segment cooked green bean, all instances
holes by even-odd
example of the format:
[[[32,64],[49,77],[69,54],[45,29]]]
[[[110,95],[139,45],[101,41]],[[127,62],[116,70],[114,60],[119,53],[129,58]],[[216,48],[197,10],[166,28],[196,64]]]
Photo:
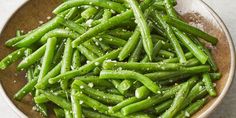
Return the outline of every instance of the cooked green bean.
[[[69,37],[66,42],[64,51],[62,59],[61,74],[65,73],[66,72],[71,70],[72,62],[73,50],[71,42],[72,42],[72,41]],[[60,83],[62,89],[64,89],[64,90],[68,88],[68,81],[66,80],[62,80]]]
[[[122,93],[120,94],[124,94],[122,95],[126,94],[128,89],[132,86],[132,82],[131,82],[128,80],[124,80],[118,85],[117,89]]]
[[[140,34],[139,28],[137,26],[133,34],[132,35],[129,39],[127,43],[125,44],[118,57],[120,61],[122,61],[130,55],[130,53],[134,51],[136,46],[137,46],[139,40]]]
[[[6,68],[13,63],[24,56],[24,51],[27,49],[25,48],[21,48],[13,52],[4,58],[0,61],[0,69],[2,70]]]
[[[203,77],[202,81],[204,82],[207,92],[208,90],[209,95],[214,97],[215,96],[217,95],[216,91],[212,82],[212,78],[211,80],[209,73],[205,73],[202,75]]]
[[[82,34],[87,31],[86,30],[82,25],[77,24],[74,22],[70,20],[64,20],[66,21],[62,22],[62,26],[63,25],[76,32],[80,34]],[[78,37],[79,35],[75,33],[71,32],[70,32],[72,36],[71,37],[71,38],[75,38],[74,39]],[[69,37],[71,36],[66,36]]]
[[[145,98],[149,95],[150,91],[148,90],[149,89],[144,86],[142,86],[138,88],[135,90],[135,97],[138,98]]]
[[[97,12],[97,8],[91,6],[85,10],[81,13],[81,17],[85,19],[88,19],[94,16]]]
[[[54,52],[56,45],[57,39],[55,38],[52,38],[48,39],[48,40],[46,44],[45,54],[44,54],[42,62],[42,66],[40,70],[38,81],[39,82],[43,79],[45,75],[49,72],[50,66],[52,63],[53,58],[54,54]]]
[[[118,37],[122,39],[129,39],[133,34],[133,32],[128,31],[125,29],[118,28],[116,29],[107,31],[108,34],[113,36]]]
[[[186,84],[181,87],[177,94],[176,94],[172,104],[170,108],[161,115],[161,117],[166,118],[171,118],[175,116],[177,112],[181,109],[181,105],[183,104],[186,99],[191,88],[190,87],[189,83],[187,82]]]
[[[60,108],[54,108],[53,110],[57,118],[64,118],[65,117],[64,110]]]
[[[161,23],[162,27],[164,27],[165,31],[167,35],[167,36],[176,52],[176,53],[179,58],[179,62],[182,63],[186,62],[186,58],[185,57],[182,49],[173,31],[171,27],[166,23],[165,22],[162,18],[159,13],[155,13],[155,15],[153,15],[153,19],[154,18]]]
[[[80,101],[76,98],[75,93],[76,95],[76,91],[77,90],[73,89],[71,91],[71,98],[72,110],[73,118],[82,118],[82,109],[80,103]]]
[[[104,51],[97,46],[97,45],[92,42],[94,41],[89,40],[91,41],[88,41],[82,44],[84,45],[84,46],[90,50],[95,54],[99,56],[99,57],[104,55]]]
[[[34,102],[38,104],[47,102],[50,100],[43,94],[41,94],[35,97],[34,98]],[[54,95],[57,95],[63,97],[67,97],[64,90],[61,90],[53,92]]]
[[[111,113],[115,112],[128,105],[139,101],[141,99],[139,99],[135,97],[130,97],[132,98],[127,98],[127,99],[114,106],[110,109],[109,108],[109,112],[113,112]]]
[[[164,50],[160,50],[158,54],[160,56],[166,58],[172,58],[176,55],[174,53]]]
[[[172,28],[175,33],[180,40],[185,46],[186,47],[190,50],[195,57],[203,64],[205,64],[208,58],[208,57],[202,50],[198,48],[198,46],[194,44],[192,40],[185,34],[182,33],[182,32],[175,28]]]
[[[165,111],[170,107],[173,102],[173,100],[171,99],[169,100],[168,100],[156,106],[155,109],[156,113],[159,115]]]
[[[40,59],[44,54],[46,49],[46,45],[44,45],[42,46],[33,53],[22,60],[18,66],[17,67],[18,70],[25,69],[29,67],[29,66],[33,64],[39,60],[40,60]]]
[[[78,69],[81,65],[81,64],[80,60],[81,56],[80,52],[78,50],[74,50],[72,60],[72,70],[74,70]]]
[[[79,75],[83,75],[89,72],[95,68],[95,67],[100,65],[104,60],[108,59],[112,59],[117,58],[118,55],[121,49],[116,49],[118,50],[115,50],[103,56],[98,58],[91,62],[81,67],[77,70],[69,71],[63,74],[61,74],[56,77],[49,79],[49,83],[51,84],[55,83],[61,79],[70,79]]]
[[[54,95],[51,93],[43,90],[39,90],[39,92],[43,94],[51,101],[61,107],[67,110],[71,110],[72,107],[70,103],[65,99],[59,96]]]
[[[120,13],[123,11],[127,10],[126,9],[123,5],[118,3],[107,0],[71,0],[66,2],[65,2],[58,6],[53,12],[53,13],[57,14],[68,9],[73,7],[77,7],[81,5],[94,5],[102,7],[109,9],[112,9]]]
[[[174,117],[179,118],[185,118],[189,117],[196,112],[202,107],[203,107],[203,106],[206,102],[208,100],[204,99],[200,99],[202,100],[199,100],[189,105],[187,108],[180,112],[181,113]]]
[[[89,110],[83,109],[82,112],[83,110],[83,114],[85,117],[92,118],[111,118],[111,116],[109,116],[102,114],[101,113]]]
[[[9,47],[12,47],[17,43],[29,35],[27,34],[19,36],[18,36],[10,39],[5,42],[5,45]]]
[[[112,12],[108,9],[104,9],[104,12],[102,16],[102,22],[106,21],[107,20],[112,16]]]
[[[113,87],[113,85],[109,82],[108,81],[99,79],[99,77],[97,76],[78,76],[80,77],[76,77],[75,80],[77,80],[77,79],[82,81],[88,84],[91,83],[95,84],[93,85],[102,86],[109,87]]]
[[[90,96],[95,99],[97,99],[104,102],[109,103],[118,103],[122,101],[123,101],[124,97],[120,95],[110,94],[111,93],[106,93],[102,91],[97,90],[90,87],[88,87],[90,86],[84,83],[80,80],[75,80],[72,85],[72,88],[77,89],[78,89],[84,93],[89,95]]]
[[[106,113],[106,112],[109,108],[105,105],[96,100],[89,97],[79,92],[78,91],[75,95],[78,99],[90,107],[102,113]]]
[[[137,62],[140,58],[141,53],[143,45],[142,42],[142,40],[140,40],[139,43],[138,43],[136,48],[133,52],[129,58],[129,61],[127,62]]]
[[[98,58],[99,57],[90,50],[88,49],[83,45],[81,45],[76,48],[81,52],[82,56],[83,55],[90,61],[94,60]]]
[[[74,8],[71,8],[69,12],[65,15],[65,19],[72,19],[77,15],[79,11],[77,7],[72,7]]]
[[[153,46],[152,39],[150,34],[150,30],[148,26],[146,21],[145,20],[144,13],[143,15],[142,11],[139,6],[137,1],[133,0],[127,0],[127,1],[129,4],[134,13],[135,18],[137,25],[138,23],[139,28],[142,38],[143,46],[150,60],[152,60]]]
[[[22,98],[32,91],[37,82],[37,78],[34,79],[30,81],[22,88],[14,95],[14,99],[18,100],[18,101],[22,100]]]
[[[55,29],[53,30],[52,30],[45,34],[40,40],[41,43],[46,43],[49,38],[54,37],[66,37],[73,38],[73,39],[79,36],[78,34],[68,30],[64,29]],[[63,23],[65,23],[64,21]]]
[[[27,69],[26,78],[27,76],[27,81],[30,81],[34,79],[33,72],[34,74],[34,69],[31,65],[31,67]],[[32,55],[32,49],[29,48],[25,50],[25,55],[26,57],[30,55],[31,53]]]
[[[147,63],[129,62],[128,63],[124,62],[119,62],[105,61],[103,64],[103,68],[106,69],[116,69],[133,70],[139,72],[150,72],[161,71],[159,70],[163,71],[178,70],[183,66],[181,64],[173,63],[155,63],[151,62]]]
[[[148,89],[154,93],[159,93],[161,92],[158,85],[156,84],[148,78],[144,76],[143,75],[132,71],[122,70],[118,71],[114,70],[102,70],[100,74],[100,79],[132,79],[137,80],[144,84]]]
[[[172,25],[180,30],[181,30],[188,33],[192,34],[201,38],[213,44],[214,45],[216,45],[218,41],[217,38],[214,37],[204,32],[199,29],[187,24],[187,23],[184,22],[175,18],[171,17],[164,17],[165,21],[171,25]]]
[[[126,41],[122,39],[109,35],[102,35],[101,38],[98,39],[107,44],[116,46],[121,47],[125,45],[126,43]]]
[[[61,22],[63,22],[63,18],[62,18],[58,16],[56,17],[47,23],[41,26],[36,29],[26,37],[20,41],[15,44],[14,47],[27,47],[36,42],[39,40],[40,40],[41,37],[49,31],[56,28],[59,24],[60,25]]]
[[[48,85],[49,84],[48,81],[49,79],[58,75],[59,73],[60,75],[61,68],[61,64],[62,66],[61,62],[59,63],[50,71],[44,76],[42,80],[35,85],[35,88],[40,89],[45,89]]]

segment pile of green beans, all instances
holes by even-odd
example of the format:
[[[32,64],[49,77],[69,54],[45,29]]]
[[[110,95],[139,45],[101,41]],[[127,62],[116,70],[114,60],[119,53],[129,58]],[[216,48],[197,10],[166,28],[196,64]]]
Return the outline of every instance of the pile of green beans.
[[[22,59],[16,68],[19,71],[25,71],[27,82],[14,96],[14,100],[23,101],[25,96],[29,94],[32,96],[35,103],[35,108],[45,116],[49,115],[47,109],[52,107],[56,117],[77,118],[87,117],[90,118],[150,118],[159,116],[162,118],[182,118],[189,117],[202,108],[206,104],[209,97],[216,97],[217,93],[214,82],[220,79],[221,75],[218,70],[213,57],[202,40],[197,40],[200,38],[212,44],[213,46],[217,44],[217,38],[183,21],[173,7],[178,3],[174,0],[145,0],[141,1],[135,0],[63,0],[65,1],[52,12],[57,16],[51,20],[26,34],[24,34],[17,30],[16,37],[5,42],[6,46],[16,49],[0,61],[0,69],[3,70],[18,60]]]

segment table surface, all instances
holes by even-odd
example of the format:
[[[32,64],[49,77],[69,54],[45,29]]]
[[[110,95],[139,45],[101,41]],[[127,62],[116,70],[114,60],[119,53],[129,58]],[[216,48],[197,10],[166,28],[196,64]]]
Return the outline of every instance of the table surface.
[[[215,10],[218,15],[222,18],[230,32],[232,37],[234,41],[234,45],[236,45],[236,10],[235,12],[236,6],[236,1],[228,0],[202,0],[204,1],[211,7]],[[225,97],[223,101],[209,117],[210,118],[235,118],[236,116],[236,111],[235,113],[236,105],[236,92],[235,94],[236,86],[236,82],[233,82],[233,83],[230,89]],[[11,13],[17,9],[15,6],[17,6],[27,0],[0,0],[0,24],[5,23],[8,18],[9,18]],[[0,95],[0,116],[4,118],[18,118],[18,117],[15,113],[7,104],[4,100],[1,94]],[[0,29],[2,28],[1,26]]]

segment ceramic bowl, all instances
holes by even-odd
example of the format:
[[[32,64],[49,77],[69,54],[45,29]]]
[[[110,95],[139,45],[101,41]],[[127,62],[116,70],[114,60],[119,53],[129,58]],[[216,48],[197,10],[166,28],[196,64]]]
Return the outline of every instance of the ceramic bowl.
[[[223,76],[220,80],[216,82],[216,86],[218,95],[217,97],[211,99],[201,110],[196,113],[193,117],[203,118],[208,116],[214,109],[223,99],[229,88],[233,78],[235,66],[235,55],[233,43],[229,33],[227,29],[222,21],[213,10],[202,1],[200,0],[177,0],[178,4],[176,7],[176,9],[186,21],[195,26],[198,27],[212,35],[218,37],[219,41],[216,47],[212,47],[212,53],[215,60]],[[58,0],[30,0],[23,5],[17,10],[15,12],[9,20],[7,24],[0,24],[5,26],[1,33],[0,38],[0,48],[1,52],[0,54],[0,58],[2,58],[10,52],[12,51],[12,49],[6,48],[3,43],[8,39],[14,37],[16,29],[20,29],[26,32],[39,26],[41,21],[46,22],[48,16],[52,16],[51,11],[59,4]],[[0,80],[1,82],[0,87],[0,91],[13,110],[22,118],[27,117],[41,118],[42,116],[37,112],[32,109],[33,105],[32,98],[30,95],[24,98],[22,102],[14,101],[13,96],[26,82],[24,78],[25,75],[24,72],[17,72],[15,68],[17,64],[14,64],[5,70],[0,72]],[[52,115],[49,117],[53,117]]]

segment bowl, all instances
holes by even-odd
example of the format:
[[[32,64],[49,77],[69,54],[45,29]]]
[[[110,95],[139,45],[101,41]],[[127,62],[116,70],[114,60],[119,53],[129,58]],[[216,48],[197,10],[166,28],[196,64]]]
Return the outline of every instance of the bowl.
[[[223,22],[215,12],[201,0],[177,0],[178,4],[176,7],[176,9],[181,16],[188,22],[193,25],[203,30],[216,37],[218,37],[219,41],[216,47],[212,47],[211,51],[216,62],[219,68],[219,70],[222,74],[222,78],[216,82],[216,88],[218,96],[214,98],[210,98],[210,100],[201,110],[196,113],[193,117],[203,118],[208,116],[214,109],[222,101],[230,86],[232,82],[234,74],[235,66],[235,52],[232,40],[228,31]],[[42,22],[46,22],[50,17],[53,17],[52,10],[59,4],[59,0],[30,0],[23,5],[17,10],[15,12],[6,24],[0,24],[5,26],[1,33],[0,38],[0,48],[1,52],[0,54],[0,58],[2,58],[6,55],[13,50],[4,46],[4,42],[8,39],[14,36],[16,30],[20,29],[26,32],[39,26]],[[28,95],[20,102],[14,100],[13,95],[27,82],[24,78],[25,74],[24,72],[17,72],[16,69],[17,64],[14,64],[5,70],[0,72],[0,92],[13,110],[22,118],[28,117],[41,118],[42,116],[37,112],[32,109],[34,105],[32,101],[32,96]],[[48,116],[53,118],[53,115]]]

